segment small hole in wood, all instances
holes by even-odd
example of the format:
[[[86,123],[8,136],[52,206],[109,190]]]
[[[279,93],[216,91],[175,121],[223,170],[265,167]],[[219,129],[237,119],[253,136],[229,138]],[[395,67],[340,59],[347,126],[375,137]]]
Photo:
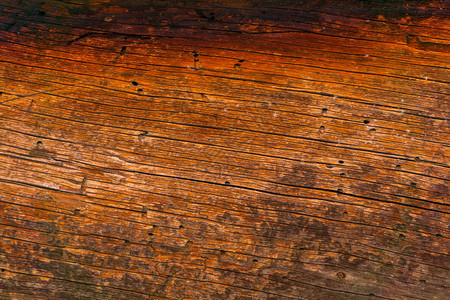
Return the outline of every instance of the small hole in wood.
[[[39,147],[43,145],[43,142],[41,141],[37,141],[36,144],[37,147]]]
[[[419,157],[415,157],[414,160],[416,161],[420,161],[420,158]]]
[[[254,262],[258,262],[258,260],[256,259],[251,260]]]
[[[329,164],[327,164],[326,167],[329,168],[333,168],[333,165]]]
[[[39,15],[44,16],[46,15],[46,12],[44,11],[39,11]]]
[[[238,60],[239,63],[242,63],[246,60],[243,59]]]
[[[130,243],[130,241],[126,239],[124,241],[125,245],[126,244]]]
[[[399,170],[397,169],[401,169],[401,165],[397,165],[396,164],[395,169]]]
[[[136,91],[141,92],[143,92],[143,90],[144,89],[140,88]]]
[[[403,234],[399,234],[399,238],[404,239],[405,239],[405,235]]]
[[[339,188],[338,190],[337,188],[337,193],[343,193],[343,190]]]
[[[226,251],[224,250],[220,250],[220,254],[222,255],[225,255],[226,253]]]
[[[80,213],[80,209],[76,209],[73,211],[75,215],[78,215]]]
[[[148,233],[149,236],[153,236],[155,234],[151,232]]]
[[[435,234],[436,237],[444,237],[442,235],[438,233],[439,234]]]
[[[322,108],[322,112],[323,114],[327,113],[328,109],[326,108]]]
[[[185,227],[183,225],[179,225],[179,229],[183,229]]]
[[[410,185],[411,186],[415,187],[416,185],[417,187],[417,183],[413,182],[411,182]]]
[[[132,81],[132,83],[131,81],[132,85],[136,86],[140,84],[136,81]]]
[[[377,130],[375,128],[371,128],[370,127],[369,131],[373,132]]]
[[[342,177],[345,177],[347,175],[344,173],[340,173],[341,178]]]
[[[346,275],[344,272],[339,272],[336,274],[338,278],[343,279],[347,276]]]
[[[369,296],[375,296],[375,294],[374,293],[370,293]]]
[[[137,136],[144,136],[148,134],[148,131],[144,131]]]
[[[339,164],[343,164],[345,162],[343,160],[339,160]]]
[[[364,122],[363,120],[364,124],[369,124],[371,122],[368,120],[364,120]]]
[[[3,268],[2,267],[1,272],[4,272],[6,270]]]
[[[230,185],[230,182],[229,181],[225,181],[226,186],[227,185]]]

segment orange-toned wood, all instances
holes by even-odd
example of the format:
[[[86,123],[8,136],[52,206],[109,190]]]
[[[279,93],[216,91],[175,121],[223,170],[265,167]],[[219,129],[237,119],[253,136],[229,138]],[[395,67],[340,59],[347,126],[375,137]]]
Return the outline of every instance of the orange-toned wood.
[[[449,7],[445,1],[183,1],[79,0],[69,1],[1,0],[0,13],[0,299],[447,299],[449,292],[449,129]]]

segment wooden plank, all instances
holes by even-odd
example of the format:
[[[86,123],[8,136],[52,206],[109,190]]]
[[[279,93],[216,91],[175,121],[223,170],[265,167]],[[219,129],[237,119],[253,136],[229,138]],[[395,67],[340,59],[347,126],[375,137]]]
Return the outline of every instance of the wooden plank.
[[[449,292],[449,127],[449,8],[444,1],[203,1],[133,1],[123,0],[67,1],[3,0],[0,4],[0,203],[3,213],[0,218],[0,298],[12,299],[445,299]]]

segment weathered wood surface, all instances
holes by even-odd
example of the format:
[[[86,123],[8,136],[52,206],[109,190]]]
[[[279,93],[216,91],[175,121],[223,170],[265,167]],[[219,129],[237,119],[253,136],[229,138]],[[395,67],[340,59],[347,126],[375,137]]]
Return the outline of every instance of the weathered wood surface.
[[[196,2],[77,0],[69,1],[2,0],[0,4],[0,233],[0,298],[10,299],[449,299],[449,130],[449,57],[450,32],[449,9],[446,1],[217,1]]]

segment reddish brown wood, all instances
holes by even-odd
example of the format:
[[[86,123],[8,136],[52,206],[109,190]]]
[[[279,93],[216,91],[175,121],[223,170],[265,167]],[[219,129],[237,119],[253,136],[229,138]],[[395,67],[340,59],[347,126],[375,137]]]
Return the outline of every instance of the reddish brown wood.
[[[449,292],[449,130],[449,11],[446,1],[204,1],[140,1],[116,0],[68,1],[2,0],[0,4],[0,163],[0,299],[436,299],[447,299]]]

